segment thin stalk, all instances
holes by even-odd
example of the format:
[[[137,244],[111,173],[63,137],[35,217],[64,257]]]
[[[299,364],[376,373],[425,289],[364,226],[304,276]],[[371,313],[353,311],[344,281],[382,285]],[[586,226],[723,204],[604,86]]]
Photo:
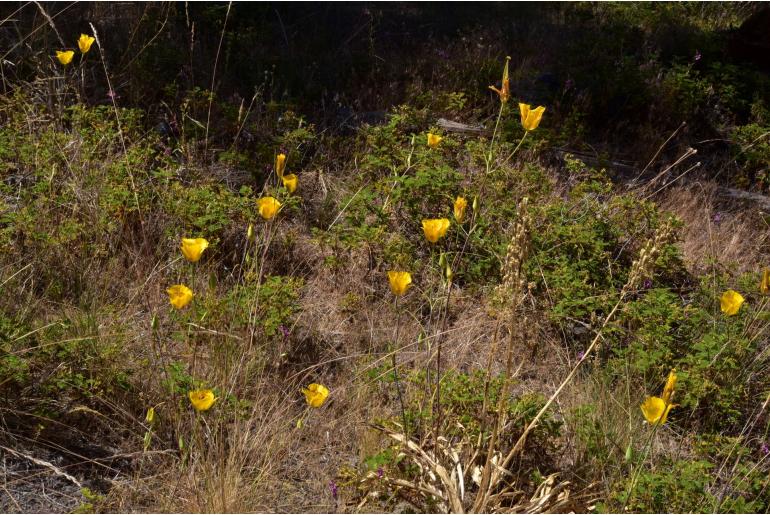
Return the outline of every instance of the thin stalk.
[[[517,152],[530,131],[525,130],[524,134],[515,148],[507,158],[502,161],[501,166],[507,164],[513,157]]]
[[[205,131],[205,137],[204,141],[205,146],[204,153],[204,159],[208,149],[208,139],[210,123],[211,111],[212,107],[216,75],[219,58],[224,37],[227,23],[232,4],[232,0],[228,4],[227,9],[219,42],[212,72],[211,87],[209,93],[209,101]]]
[[[394,379],[399,400],[405,440],[408,441],[408,430],[407,421],[405,413],[405,405],[399,378],[397,364],[397,352],[399,343],[399,339],[401,315],[399,308],[399,296],[395,296],[395,308],[397,315],[397,320],[395,333],[394,348],[391,354]]]
[[[654,437],[660,424],[661,423],[656,423],[653,427],[653,429],[645,445],[645,452],[639,461],[636,465],[636,469],[630,485],[620,512],[624,512],[637,481],[643,464],[647,457]]]
[[[141,206],[138,196],[138,191],[136,186],[131,162],[129,160],[126,143],[123,131],[119,112],[117,106],[115,95],[111,95],[111,100],[119,137],[123,151],[123,155],[126,165],[137,211],[140,223],[141,230],[144,241],[146,241],[144,222]],[[114,91],[106,65],[106,61],[104,57],[104,51],[97,31],[93,24],[89,23],[98,49],[105,77],[109,91],[114,92]]]
[[[446,330],[448,311],[451,295],[451,282],[447,280],[447,289],[444,312],[443,314],[441,327],[439,333],[438,333],[436,369],[436,400],[435,437],[439,438],[442,419],[441,402],[441,362],[443,342],[443,336]]]
[[[492,137],[486,158],[486,173],[488,174],[490,170],[491,161],[493,156],[494,144],[495,140],[497,136],[499,125],[505,104],[501,102],[496,121]]]

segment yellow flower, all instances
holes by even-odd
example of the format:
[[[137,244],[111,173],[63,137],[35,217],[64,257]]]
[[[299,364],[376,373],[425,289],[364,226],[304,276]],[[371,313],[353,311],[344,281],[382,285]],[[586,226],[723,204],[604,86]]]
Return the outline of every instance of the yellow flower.
[[[206,411],[211,408],[211,407],[217,399],[216,399],[212,390],[206,389],[190,391],[188,395],[193,407],[197,411]]]
[[[146,422],[150,424],[152,423],[154,419],[155,413],[154,407],[150,407],[147,411],[145,419]]]
[[[274,217],[280,208],[281,204],[278,200],[273,197],[268,196],[257,199],[259,213],[265,220],[269,220]]]
[[[454,203],[454,217],[458,223],[462,223],[464,218],[465,213],[468,203],[464,197],[458,196]]]
[[[247,231],[247,239],[248,241],[252,241],[254,236],[253,231],[253,224],[250,223],[248,226]]]
[[[439,135],[428,133],[427,136],[427,145],[431,148],[436,148],[440,143],[443,139],[443,137]]]
[[[737,314],[745,300],[741,294],[733,290],[728,290],[722,294],[720,301],[721,307],[721,311],[727,315],[730,316]]]
[[[69,50],[67,51],[56,51],[56,56],[60,63],[65,66],[69,64],[72,60],[74,56],[74,51]]]
[[[763,273],[762,278],[760,285],[760,293],[763,295],[767,295],[770,291],[770,269],[765,269]]]
[[[297,187],[298,183],[298,179],[295,174],[291,173],[283,176],[282,181],[284,186],[288,191],[290,193],[294,193]]]
[[[412,282],[411,274],[409,272],[401,271],[388,271],[388,277],[392,293],[397,296],[404,295],[410,286]]]
[[[311,407],[318,408],[322,406],[329,394],[329,390],[321,384],[313,383],[301,391],[305,396],[307,402]]]
[[[510,97],[509,65],[510,56],[508,56],[505,63],[501,85],[501,89],[499,89],[494,86],[489,86],[489,90],[490,89],[498,94],[502,103],[504,104],[507,103]]]
[[[439,219],[427,219],[422,221],[423,228],[426,239],[432,243],[436,243],[441,238],[445,236],[451,222],[445,218]]]
[[[166,290],[169,296],[169,300],[172,305],[178,309],[182,309],[190,303],[193,297],[193,291],[185,285],[179,284],[170,287]]]
[[[677,381],[676,370],[672,369],[670,372],[662,394],[662,398],[666,404],[671,404],[671,399],[675,390],[675,386]]]
[[[185,258],[189,261],[194,263],[199,261],[202,254],[209,244],[207,240],[203,238],[182,238],[181,245],[181,250]]]
[[[90,51],[91,46],[95,40],[95,38],[85,34],[81,34],[78,40],[78,44],[80,51],[84,54]]]
[[[275,171],[278,176],[282,178],[284,174],[286,159],[286,155],[282,153],[277,155],[275,163]]]
[[[527,131],[535,130],[538,126],[546,107],[540,106],[534,109],[531,109],[529,104],[520,103],[519,105],[521,114],[521,121],[523,128]]]
[[[665,424],[669,411],[676,405],[668,404],[662,399],[658,397],[648,397],[641,406],[641,409],[646,420],[651,424]]]

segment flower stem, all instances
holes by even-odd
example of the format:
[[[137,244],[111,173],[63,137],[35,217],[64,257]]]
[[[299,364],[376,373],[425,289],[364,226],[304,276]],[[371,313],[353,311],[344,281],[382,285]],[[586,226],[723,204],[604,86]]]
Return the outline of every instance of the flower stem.
[[[652,431],[645,445],[645,450],[643,455],[639,461],[637,462],[633,477],[625,497],[623,505],[620,512],[624,512],[632,494],[641,471],[642,466],[648,455],[651,448],[651,445],[660,423],[655,423]]]
[[[451,282],[447,280],[447,290],[446,294],[444,312],[442,317],[441,326],[437,335],[438,343],[436,366],[436,398],[435,421],[435,437],[439,438],[442,418],[441,403],[441,364],[443,341],[443,336],[446,330],[446,326],[448,315],[448,311],[451,295]]]
[[[405,405],[399,378],[397,364],[397,354],[399,342],[400,325],[401,315],[398,304],[399,297],[395,296],[395,309],[397,314],[396,333],[395,332],[394,348],[391,354],[392,364],[395,383],[399,400],[405,441],[408,441],[408,427],[405,412]]]

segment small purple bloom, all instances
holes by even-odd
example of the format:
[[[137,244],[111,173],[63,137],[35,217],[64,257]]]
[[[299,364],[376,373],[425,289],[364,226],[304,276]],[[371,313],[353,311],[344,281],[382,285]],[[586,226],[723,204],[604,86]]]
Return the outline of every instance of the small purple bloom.
[[[695,62],[699,61],[702,57],[702,55],[700,51],[698,50],[697,49],[694,58]]]
[[[283,325],[280,325],[279,328],[280,331],[283,336],[284,340],[288,338],[290,333],[289,334],[289,330]]]
[[[333,480],[332,479],[329,483],[329,488],[332,496],[335,501],[337,500],[338,496],[338,487],[335,481]]]
[[[578,361],[582,360],[585,356],[585,352],[581,350],[581,351],[578,352],[576,357]]]
[[[763,443],[760,449],[762,453],[766,455],[769,454],[770,454],[770,448],[766,442],[763,442]]]
[[[380,465],[377,469],[377,477],[382,480],[384,473],[383,469]]]
[[[646,289],[650,289],[652,286],[652,281],[651,279],[647,279],[644,281],[643,288]]]
[[[722,216],[720,212],[718,212],[714,214],[713,218],[713,222],[716,224],[720,224],[722,219]]]

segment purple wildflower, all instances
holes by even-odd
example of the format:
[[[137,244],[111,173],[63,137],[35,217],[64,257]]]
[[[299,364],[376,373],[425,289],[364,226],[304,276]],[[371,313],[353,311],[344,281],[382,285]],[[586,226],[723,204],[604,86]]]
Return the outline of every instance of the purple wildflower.
[[[698,50],[696,50],[696,52],[694,56],[694,60],[695,62],[699,61],[702,57],[702,55],[700,51]]]
[[[578,352],[576,357],[578,361],[582,360],[585,356],[585,352],[581,350],[581,351]]]
[[[285,341],[289,336],[289,331],[284,325],[280,325],[279,328],[280,331]]]
[[[720,212],[718,212],[714,214],[713,219],[713,223],[717,224],[717,225],[721,223],[722,219],[722,216]]]
[[[644,289],[648,289],[652,288],[652,280],[650,279],[646,279],[644,282],[643,287]]]
[[[770,454],[770,448],[766,442],[763,442],[760,449],[762,453],[766,455],[769,454]]]
[[[338,496],[338,487],[335,481],[333,480],[332,479],[329,483],[329,488],[332,496],[335,501],[337,500]]]
[[[382,480],[384,473],[383,469],[380,465],[377,469],[377,477]]]

